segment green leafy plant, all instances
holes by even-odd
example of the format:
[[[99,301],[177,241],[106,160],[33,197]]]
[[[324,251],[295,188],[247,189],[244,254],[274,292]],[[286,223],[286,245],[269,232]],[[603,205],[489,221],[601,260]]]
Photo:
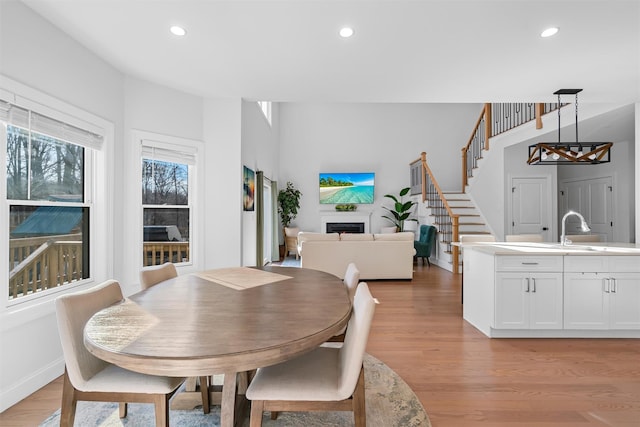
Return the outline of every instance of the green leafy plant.
[[[404,229],[404,221],[417,221],[417,218],[410,218],[413,213],[412,208],[418,203],[411,200],[404,202],[403,197],[409,193],[411,187],[407,187],[402,189],[397,197],[391,194],[387,194],[384,196],[393,200],[394,204],[392,208],[383,206],[383,208],[391,214],[391,216],[387,215],[383,215],[383,218],[387,219],[396,226],[397,231],[402,232]]]
[[[357,210],[357,205],[353,204],[337,204],[335,207],[336,211],[353,211]]]
[[[278,211],[283,227],[288,227],[290,224],[296,217],[300,206],[299,201],[302,194],[291,182],[287,182],[286,188],[279,191],[278,194]]]

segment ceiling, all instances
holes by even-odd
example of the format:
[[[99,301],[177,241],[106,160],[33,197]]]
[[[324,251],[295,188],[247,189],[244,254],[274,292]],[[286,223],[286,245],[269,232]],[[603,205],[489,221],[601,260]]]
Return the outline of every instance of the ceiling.
[[[115,67],[130,75],[204,97],[241,97],[246,99],[294,102],[505,102],[510,101],[555,102],[553,92],[560,88],[583,88],[580,101],[628,103],[640,101],[640,1],[632,0],[485,1],[437,0],[253,0],[23,0],[28,6]],[[169,26],[178,24],[187,29],[187,35],[179,39],[169,33]],[[558,35],[543,40],[539,33],[550,25],[560,27]],[[353,26],[356,35],[346,40],[337,35],[343,25]]]

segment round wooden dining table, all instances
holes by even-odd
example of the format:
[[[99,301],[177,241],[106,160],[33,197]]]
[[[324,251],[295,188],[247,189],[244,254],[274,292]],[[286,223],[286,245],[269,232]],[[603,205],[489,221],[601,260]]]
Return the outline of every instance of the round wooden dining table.
[[[351,305],[346,288],[340,278],[321,271],[299,268],[266,266],[262,268],[241,267],[212,270],[180,276],[157,284],[98,312],[87,322],[84,333],[85,347],[98,358],[130,370],[148,374],[181,377],[194,377],[224,374],[221,404],[221,427],[231,427],[236,421],[236,404],[237,374],[284,361],[311,350],[340,332],[350,319]]]

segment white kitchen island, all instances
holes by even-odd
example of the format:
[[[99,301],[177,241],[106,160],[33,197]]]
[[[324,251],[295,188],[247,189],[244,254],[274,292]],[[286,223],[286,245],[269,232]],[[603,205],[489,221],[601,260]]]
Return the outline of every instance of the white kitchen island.
[[[640,246],[633,244],[560,245],[556,244],[509,242],[463,244],[463,315],[465,320],[489,337],[518,338],[533,337],[584,338],[640,338]]]

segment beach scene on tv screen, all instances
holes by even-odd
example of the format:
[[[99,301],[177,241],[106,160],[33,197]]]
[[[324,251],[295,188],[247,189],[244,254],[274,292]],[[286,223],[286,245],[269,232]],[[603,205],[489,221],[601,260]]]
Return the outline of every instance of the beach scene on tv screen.
[[[374,173],[320,173],[319,179],[320,199],[320,204],[344,204],[348,203],[359,204],[372,204],[374,200]]]

